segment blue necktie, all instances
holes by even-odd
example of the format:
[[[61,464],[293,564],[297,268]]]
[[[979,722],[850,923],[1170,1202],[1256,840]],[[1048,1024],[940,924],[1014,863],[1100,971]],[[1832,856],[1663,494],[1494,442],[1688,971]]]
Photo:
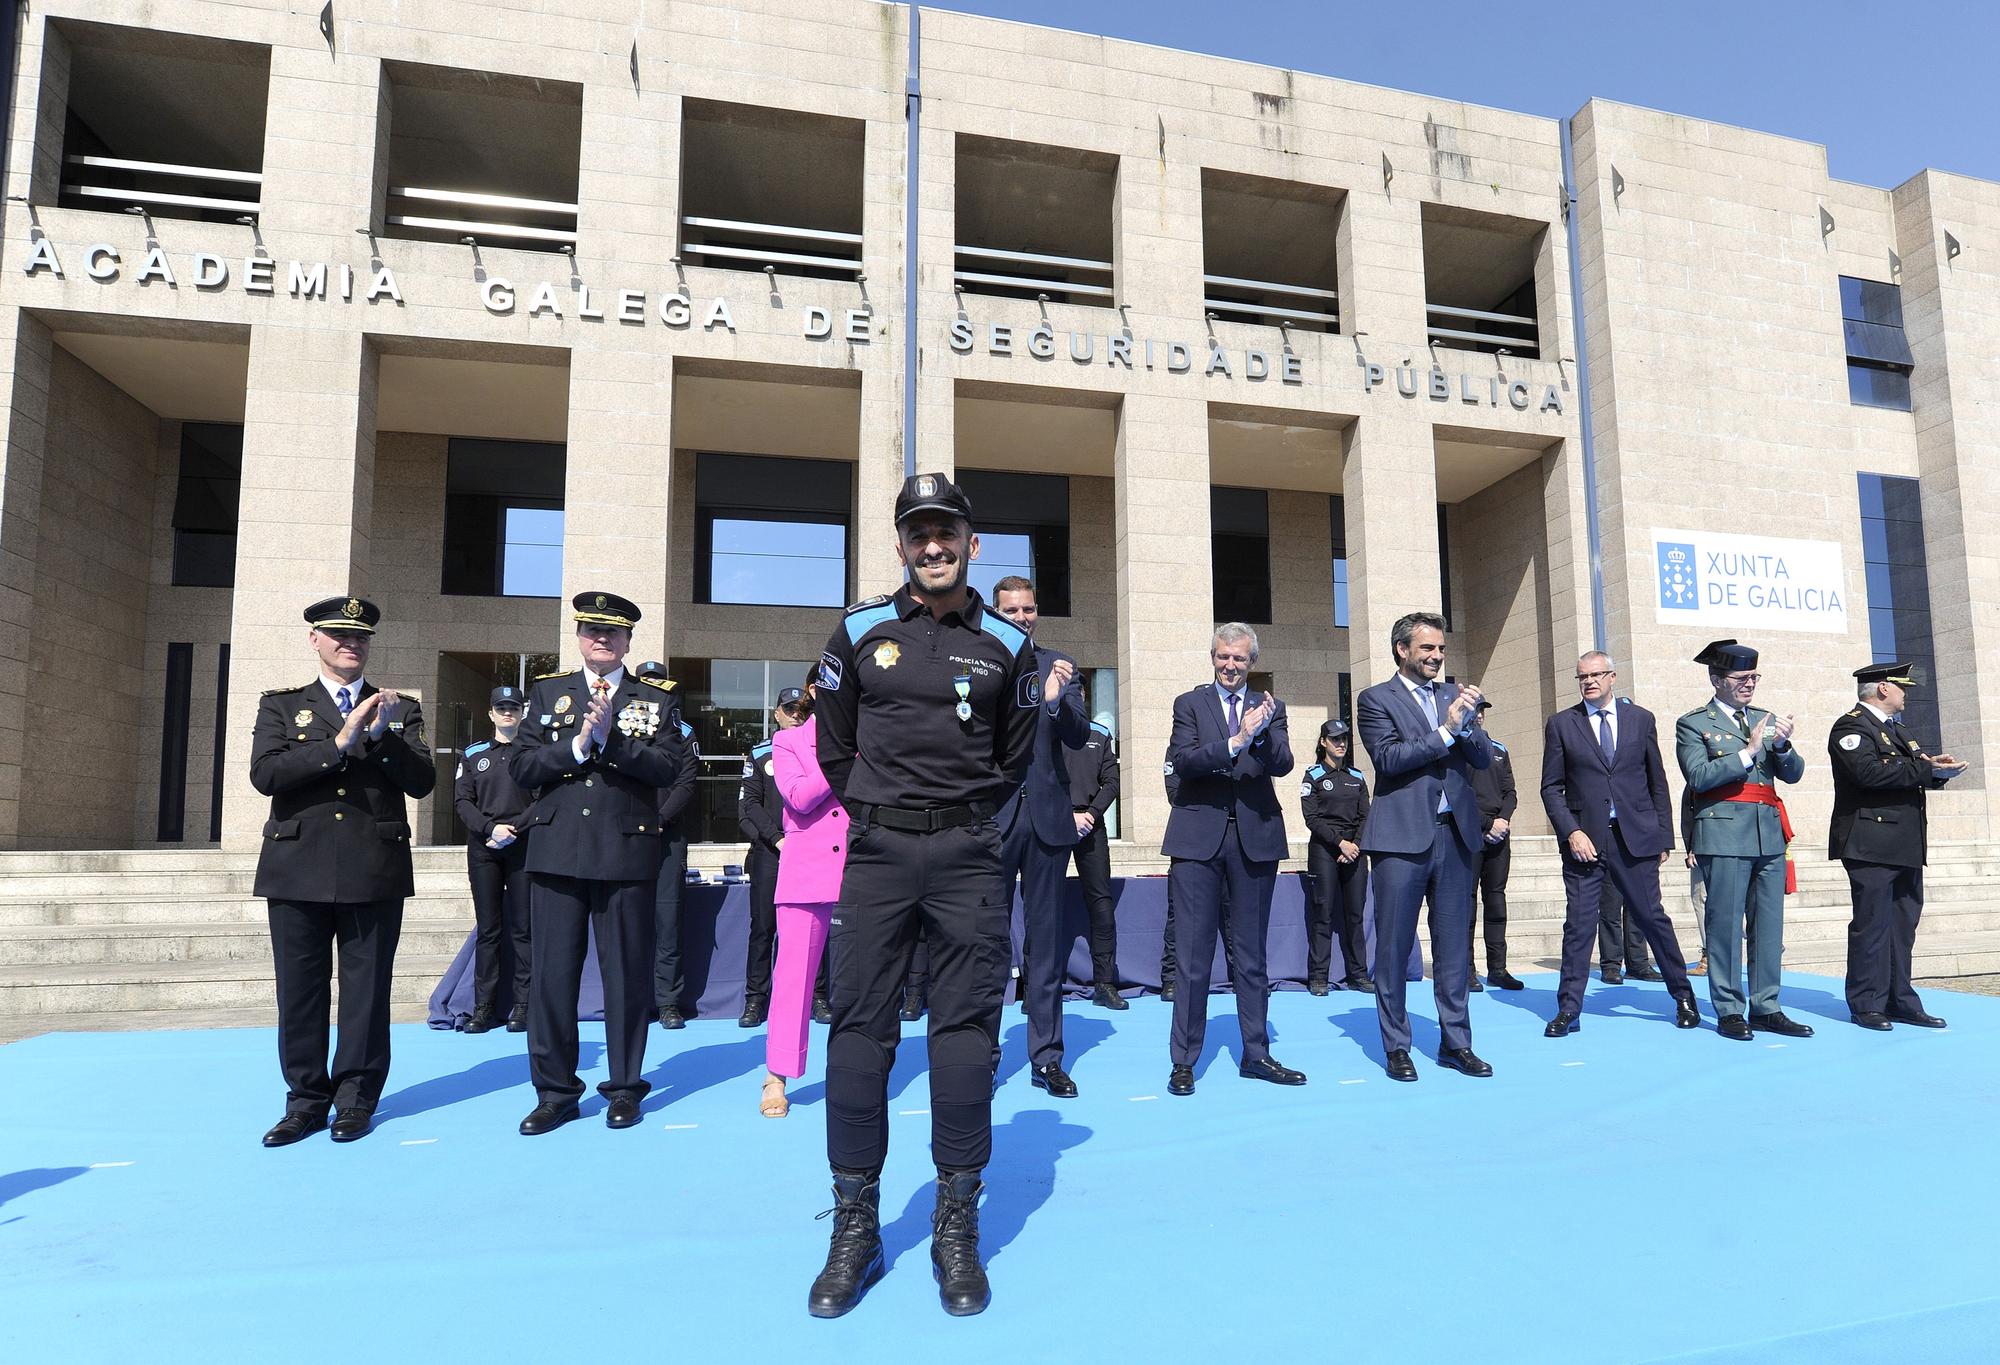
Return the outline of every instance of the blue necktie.
[[[1428,683],[1418,687],[1418,698],[1433,729],[1438,728],[1439,723],[1435,699],[1435,683]],[[1441,792],[1437,809],[1440,814],[1448,813],[1451,809],[1448,800]]]
[[[1229,730],[1229,737],[1234,739],[1240,732],[1240,719],[1238,711],[1240,699],[1236,694],[1232,693],[1227,697],[1229,710],[1228,718]]]
[[[1615,763],[1615,743],[1608,711],[1599,710],[1595,713],[1598,723],[1600,747],[1608,767]]]
[[[338,690],[337,697],[337,704],[341,714],[345,718],[350,714],[353,705],[349,687],[343,687]]]

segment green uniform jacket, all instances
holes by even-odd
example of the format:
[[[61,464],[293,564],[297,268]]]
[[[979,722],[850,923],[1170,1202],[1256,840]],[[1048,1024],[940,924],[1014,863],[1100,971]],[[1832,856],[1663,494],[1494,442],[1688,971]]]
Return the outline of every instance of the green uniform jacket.
[[[1691,851],[1698,856],[1758,857],[1783,854],[1785,842],[1777,809],[1764,805],[1704,799],[1704,793],[1740,780],[1771,785],[1799,782],[1806,764],[1794,744],[1779,752],[1766,743],[1753,767],[1746,771],[1739,756],[1748,741],[1748,732],[1771,713],[1756,707],[1746,708],[1745,729],[1716,700],[1679,717],[1675,730],[1678,764],[1695,798]]]

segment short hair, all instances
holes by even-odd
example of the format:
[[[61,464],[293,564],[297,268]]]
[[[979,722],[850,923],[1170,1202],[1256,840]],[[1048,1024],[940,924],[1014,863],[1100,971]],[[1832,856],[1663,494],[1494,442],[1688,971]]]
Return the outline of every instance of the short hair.
[[[1008,575],[997,580],[992,586],[992,597],[995,602],[1001,592],[1026,592],[1033,596],[1035,591],[1031,581],[1024,577],[1016,575]]]
[[[1606,651],[1593,649],[1580,655],[1577,662],[1579,666],[1594,658],[1603,659],[1605,668],[1610,671],[1616,671],[1615,659]]]
[[[1245,623],[1233,621],[1216,625],[1212,635],[1212,650],[1215,643],[1234,643],[1247,641],[1251,662],[1256,662],[1259,656],[1259,644],[1257,635],[1252,627]]]
[[[1875,700],[1879,695],[1879,689],[1883,680],[1867,680],[1859,683],[1857,687],[1857,699],[1865,702]]]
[[[1425,627],[1437,630],[1442,636],[1446,631],[1445,618],[1436,612],[1416,611],[1404,615],[1393,624],[1391,635],[1392,657],[1400,657],[1399,651],[1411,644],[1415,629]]]

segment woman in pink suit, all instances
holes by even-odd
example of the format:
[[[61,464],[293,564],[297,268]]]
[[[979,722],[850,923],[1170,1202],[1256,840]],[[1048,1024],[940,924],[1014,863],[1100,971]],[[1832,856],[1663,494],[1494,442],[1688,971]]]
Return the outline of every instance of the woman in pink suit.
[[[816,669],[809,671],[801,706],[805,721],[772,737],[773,778],[783,803],[783,827],[776,887],[776,930],[778,942],[767,1031],[767,1071],[760,1108],[765,1117],[785,1117],[789,1111],[785,1080],[803,1075],[808,1047],[808,1028],[814,984],[834,905],[839,896],[846,854],[848,817],[830,789],[816,756],[816,721],[811,717]]]

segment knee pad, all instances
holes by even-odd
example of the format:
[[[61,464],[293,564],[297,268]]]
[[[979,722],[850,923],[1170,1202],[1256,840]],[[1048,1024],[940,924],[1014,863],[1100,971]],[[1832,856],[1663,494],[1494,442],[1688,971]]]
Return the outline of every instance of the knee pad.
[[[827,1071],[829,1083],[837,1072],[854,1079],[871,1078],[885,1083],[892,1066],[891,1054],[877,1040],[858,1030],[844,1029],[833,1032],[827,1047]]]
[[[939,1034],[930,1041],[930,1067],[933,1105],[990,1104],[993,1070],[993,1040],[982,1030],[975,1027],[960,1027]]]

